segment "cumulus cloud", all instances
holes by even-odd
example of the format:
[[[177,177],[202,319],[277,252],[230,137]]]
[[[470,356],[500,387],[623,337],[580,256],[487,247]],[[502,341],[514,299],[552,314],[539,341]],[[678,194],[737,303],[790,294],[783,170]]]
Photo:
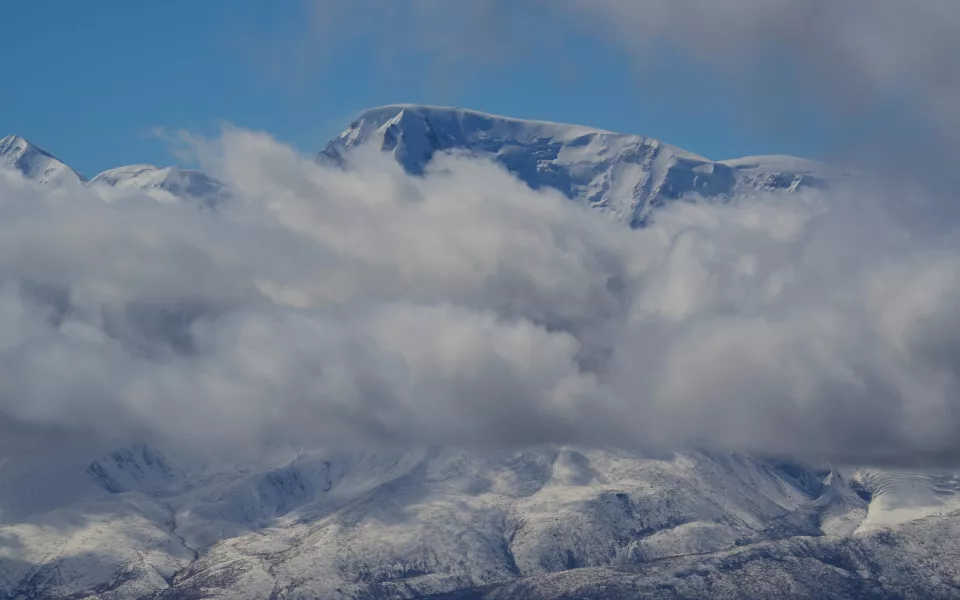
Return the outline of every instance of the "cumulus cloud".
[[[215,212],[155,199],[133,191],[102,196],[97,188],[51,189],[8,177],[0,180],[0,425],[23,432],[52,430],[107,439],[146,438],[205,446],[243,446],[279,440],[300,444],[461,444],[480,448],[565,443],[672,450],[692,446],[861,462],[955,459],[960,421],[960,237],[951,222],[900,195],[855,190],[740,200],[723,206],[683,202],[664,209],[643,231],[629,229],[547,190],[532,191],[493,163],[457,156],[438,156],[424,178],[408,176],[388,157],[360,152],[348,172],[325,168],[260,134],[230,129],[200,147],[204,167],[234,190],[234,198]]]

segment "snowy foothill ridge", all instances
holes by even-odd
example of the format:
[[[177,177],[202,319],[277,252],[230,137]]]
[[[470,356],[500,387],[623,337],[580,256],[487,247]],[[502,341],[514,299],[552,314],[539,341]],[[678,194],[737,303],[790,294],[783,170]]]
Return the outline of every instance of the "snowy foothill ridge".
[[[187,462],[147,445],[136,445],[87,458],[36,456],[0,471],[0,505],[7,509],[0,524],[0,539],[17,541],[0,549],[0,598],[114,599],[235,598],[456,598],[459,592],[494,598],[526,597],[522,589],[538,589],[540,598],[584,597],[637,598],[633,582],[654,588],[669,582],[670,598],[750,597],[750,592],[781,581],[797,598],[846,597],[818,595],[817,579],[839,590],[860,589],[862,597],[951,597],[951,580],[940,575],[957,571],[958,487],[955,478],[863,471],[846,474],[741,455],[680,454],[655,458],[629,452],[561,447],[482,453],[453,449],[426,448],[397,452],[341,452],[283,449],[244,466]]]

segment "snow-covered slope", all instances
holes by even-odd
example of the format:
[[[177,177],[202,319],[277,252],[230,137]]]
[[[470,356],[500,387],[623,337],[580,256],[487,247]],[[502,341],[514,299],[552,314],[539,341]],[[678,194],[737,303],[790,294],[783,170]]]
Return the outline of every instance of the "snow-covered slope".
[[[201,171],[176,167],[161,168],[151,165],[131,165],[107,170],[97,175],[90,181],[90,185],[105,185],[120,189],[138,189],[158,192],[160,199],[196,199],[211,207],[217,205],[228,197],[228,191],[222,184]]]
[[[0,169],[16,170],[26,179],[40,184],[60,186],[86,185],[123,190],[137,189],[146,191],[149,196],[162,201],[179,200],[190,200],[207,207],[213,207],[229,198],[229,191],[222,184],[201,171],[176,167],[161,168],[150,165],[133,165],[111,169],[99,174],[89,181],[58,159],[19,136],[11,135],[0,140]]]
[[[392,105],[366,111],[355,122],[322,150],[317,158],[329,164],[343,164],[351,149],[370,144],[392,154],[409,173],[420,174],[436,151],[461,151],[495,160],[533,188],[549,186],[591,206],[612,213],[619,220],[634,226],[642,224],[656,206],[690,195],[719,200],[760,190],[794,191],[806,187],[820,187],[846,175],[842,170],[812,161],[784,156],[765,156],[716,162],[654,139],[579,126],[508,118],[461,109],[412,105]]]
[[[786,156],[762,156],[717,162],[648,137],[616,133],[582,126],[509,118],[461,109],[412,105],[394,105],[368,110],[320,152],[318,158],[323,163],[343,165],[352,149],[370,145],[392,154],[409,173],[421,174],[435,153],[445,151],[462,152],[495,160],[533,188],[550,187],[633,226],[640,226],[659,205],[688,196],[720,201],[761,191],[793,191],[809,187],[823,187],[850,176],[849,172],[817,162]],[[229,190],[202,171],[149,165],[131,165],[107,170],[92,178],[89,185],[128,189],[139,189],[160,200],[187,199],[211,208],[229,198]],[[0,140],[0,168],[15,168],[27,178],[46,184],[86,183],[85,179],[54,157],[15,135]]]
[[[940,470],[917,471],[913,470],[896,470],[859,469],[853,475],[853,484],[862,496],[870,499],[870,511],[857,530],[863,532],[879,529],[933,516],[941,516],[960,511],[960,474],[954,471]]]
[[[9,135],[0,140],[0,168],[12,169],[21,173],[25,178],[46,184],[63,185],[79,185],[85,181],[83,177],[55,157],[19,136]]]
[[[625,452],[562,447],[487,454],[436,448],[387,453],[278,452],[254,466],[179,464],[154,448],[142,445],[94,455],[87,463],[74,451],[69,459],[22,457],[0,469],[0,539],[13,542],[0,547],[0,597],[61,598],[97,588],[102,597],[133,598],[155,591],[160,597],[265,598],[273,593],[292,598],[410,597],[514,580],[574,568],[635,565],[673,556],[705,553],[796,535],[822,535],[822,516],[836,510],[863,512],[866,502],[858,499],[850,507],[837,502],[822,481],[824,474],[799,466],[736,456],[682,455],[652,458]]]
[[[955,515],[912,522],[891,530],[882,530],[849,538],[831,537],[797,537],[748,545],[715,553],[675,557],[643,564],[603,568],[585,568],[521,578],[504,583],[434,596],[434,600],[480,600],[600,598],[607,600],[633,600],[639,598],[655,600],[698,600],[706,598],[721,600],[758,600],[775,599],[845,600],[853,598],[878,600],[925,599],[952,599],[960,597],[960,520]]]
[[[651,597],[879,597],[957,598],[960,568],[957,513],[949,508],[864,527],[883,496],[906,478],[858,471],[850,482],[835,471],[738,455],[681,454],[657,457],[615,450],[560,447],[485,453],[433,447],[392,452],[343,453],[280,448],[254,465],[207,464],[166,456],[155,448],[140,445],[68,459],[13,457],[0,468],[0,507],[6,508],[0,528],[0,598],[176,599],[513,597],[637,597],[640,589]],[[832,594],[818,595],[818,581]]]

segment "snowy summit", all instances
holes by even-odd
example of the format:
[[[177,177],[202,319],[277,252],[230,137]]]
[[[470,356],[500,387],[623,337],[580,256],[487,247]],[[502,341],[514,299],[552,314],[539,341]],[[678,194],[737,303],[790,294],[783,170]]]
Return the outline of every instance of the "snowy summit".
[[[582,126],[510,118],[464,109],[402,104],[369,109],[320,152],[319,160],[331,164],[343,164],[352,149],[371,143],[392,154],[408,173],[421,174],[436,152],[461,151],[495,160],[535,189],[548,186],[600,210],[612,213],[618,220],[636,226],[642,224],[654,208],[689,195],[720,200],[760,190],[792,191],[805,187],[821,187],[839,175],[827,165],[793,157],[763,156],[718,162],[645,136],[617,133]]]

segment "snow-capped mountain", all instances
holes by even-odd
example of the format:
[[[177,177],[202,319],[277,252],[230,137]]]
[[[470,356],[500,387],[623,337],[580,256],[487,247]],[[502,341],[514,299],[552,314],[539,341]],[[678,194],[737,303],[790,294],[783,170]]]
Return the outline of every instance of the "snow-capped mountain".
[[[87,441],[58,440],[58,445],[0,455],[0,599],[121,600],[239,599],[588,598],[960,598],[960,477],[950,472],[903,472],[814,466],[753,456],[692,452],[663,456],[605,448],[541,447],[517,451],[483,452],[436,448],[357,452],[278,447],[243,465],[217,462],[142,443],[90,449]],[[794,191],[803,187],[828,185],[848,174],[823,164],[791,157],[765,156],[715,162],[651,139],[576,126],[518,120],[453,109],[394,106],[369,111],[319,154],[322,161],[348,165],[350,150],[369,143],[391,153],[409,173],[420,174],[436,151],[453,150],[493,158],[533,187],[549,186],[637,226],[661,203],[693,195],[719,200],[760,190]],[[229,190],[199,171],[138,165],[107,170],[87,183],[62,162],[12,136],[0,144],[0,164],[44,185],[84,185],[146,190],[155,198],[225,199]]]
[[[150,165],[133,165],[110,169],[99,174],[89,180],[72,169],[53,155],[39,148],[20,136],[10,135],[0,140],[0,169],[10,169],[18,172],[26,179],[40,184],[61,186],[76,185],[103,186],[120,189],[138,189],[147,191],[158,200],[188,199],[196,201],[207,207],[215,206],[229,197],[229,192],[221,183],[199,170],[170,167],[161,168]]]
[[[344,166],[351,150],[370,144],[392,155],[411,174],[421,174],[436,152],[461,152],[493,159],[533,188],[550,187],[633,226],[640,226],[657,206],[689,196],[719,201],[760,191],[792,192],[802,188],[823,187],[853,176],[850,172],[823,163],[787,156],[758,156],[716,162],[651,138],[574,125],[508,118],[463,109],[410,105],[392,105],[365,111],[351,126],[326,145],[317,157],[321,163]],[[148,165],[133,165],[109,169],[88,181],[53,156],[15,135],[0,141],[0,167],[14,168],[27,178],[45,184],[79,183],[148,191],[159,199],[194,199],[210,208],[229,198],[229,191],[219,182],[198,170]]]
[[[161,168],[151,165],[131,165],[107,170],[97,175],[90,181],[90,185],[105,185],[120,189],[137,189],[157,191],[169,195],[170,199],[183,198],[196,198],[212,207],[226,199],[229,194],[227,189],[219,182],[199,170],[170,167]]]
[[[653,209],[669,201],[692,195],[718,201],[757,191],[782,190],[788,192],[807,187],[821,187],[849,175],[826,164],[787,156],[761,156],[717,162],[648,137],[616,133],[587,127],[508,118],[462,109],[409,105],[394,105],[368,110],[320,152],[318,159],[329,164],[343,164],[352,149],[370,144],[392,154],[408,173],[421,174],[435,152],[458,151],[493,159],[535,189],[548,186],[590,206],[612,213],[618,220],[636,226],[642,224]]]
[[[12,169],[21,173],[24,177],[44,184],[63,185],[79,185],[85,182],[85,178],[74,171],[60,160],[21,137],[14,135],[9,135],[0,140],[0,168]]]

